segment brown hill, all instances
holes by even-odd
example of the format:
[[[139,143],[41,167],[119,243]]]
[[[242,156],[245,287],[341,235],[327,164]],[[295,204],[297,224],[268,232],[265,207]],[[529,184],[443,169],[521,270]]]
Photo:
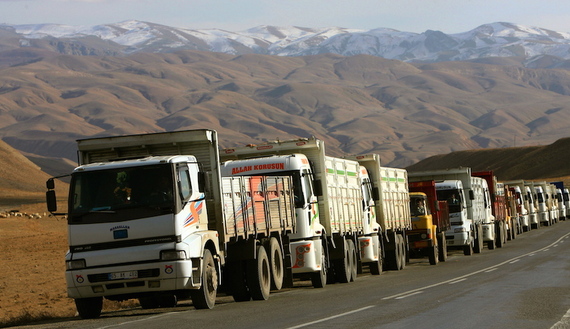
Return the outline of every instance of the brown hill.
[[[127,57],[58,55],[41,57],[30,63],[0,69],[0,138],[13,147],[34,157],[76,160],[75,140],[84,137],[204,128],[217,129],[224,147],[270,140],[315,136],[325,140],[332,155],[378,152],[386,165],[404,167],[432,155],[468,149],[499,148],[516,145],[523,146],[551,143],[568,135],[570,124],[570,70],[527,69],[517,65],[517,59],[491,64],[472,62],[454,62],[416,65],[364,55],[348,57],[328,54],[303,57],[281,57],[251,54],[240,56],[194,51],[182,51],[169,54],[138,54]]]
[[[453,168],[462,166],[471,167],[473,171],[480,171],[493,170],[498,179],[504,181],[519,179],[533,180],[564,181],[566,185],[570,185],[570,144],[570,138],[563,138],[549,145],[528,147],[518,147],[478,150],[458,151],[430,157],[406,168],[411,172],[418,171]]]
[[[45,198],[45,182],[50,176],[40,170],[40,168],[25,157],[21,153],[6,144],[0,140],[0,210],[9,210],[22,204],[44,202]],[[66,184],[58,183],[59,187],[58,192],[63,195],[65,194]]]

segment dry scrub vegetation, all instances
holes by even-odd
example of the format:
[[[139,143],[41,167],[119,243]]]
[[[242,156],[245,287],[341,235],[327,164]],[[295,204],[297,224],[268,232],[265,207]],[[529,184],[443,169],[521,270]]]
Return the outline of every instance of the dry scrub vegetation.
[[[25,216],[11,216],[6,218],[0,218],[0,256],[3,275],[0,278],[0,326],[23,324],[31,321],[53,317],[65,317],[74,315],[75,309],[72,300],[67,298],[65,280],[63,276],[65,267],[64,256],[67,249],[66,223],[65,219],[57,219],[53,217],[29,218]],[[20,208],[22,212],[43,214],[46,206],[40,205],[31,205]]]
[[[14,208],[0,207],[0,213],[11,210],[17,209],[25,215],[0,218],[0,262],[2,269],[2,275],[0,279],[0,327],[15,326],[55,318],[63,318],[76,316],[76,312],[73,300],[67,297],[66,286],[64,275],[65,267],[64,256],[68,248],[67,241],[67,221],[63,218],[58,218],[45,216],[45,204],[32,204]],[[109,310],[138,306],[138,303],[130,302],[117,303],[105,300],[104,309]],[[24,214],[40,214],[41,218],[34,216],[30,218]]]

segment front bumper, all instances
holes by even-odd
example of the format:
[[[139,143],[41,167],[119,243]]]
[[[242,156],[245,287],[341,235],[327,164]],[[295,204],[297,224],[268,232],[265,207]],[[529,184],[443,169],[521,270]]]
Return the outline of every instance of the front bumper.
[[[142,293],[166,291],[185,289],[196,289],[200,288],[199,277],[196,284],[193,284],[192,276],[193,274],[192,260],[178,260],[180,261],[158,262],[148,263],[124,266],[114,266],[92,269],[68,270],[65,274],[67,285],[68,296],[72,298],[83,298],[118,295],[129,295]]]

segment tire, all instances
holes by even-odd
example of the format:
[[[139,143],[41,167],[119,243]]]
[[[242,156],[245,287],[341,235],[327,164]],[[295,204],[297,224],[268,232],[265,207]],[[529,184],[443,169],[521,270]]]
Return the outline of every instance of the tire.
[[[280,244],[276,238],[272,237],[267,244],[266,250],[269,252],[268,255],[271,271],[271,290],[278,290],[282,289],[284,277],[284,270],[285,272],[283,253]]]
[[[252,297],[247,285],[245,273],[245,267],[243,261],[236,261],[226,265],[226,275],[227,273],[226,282],[230,283],[231,294],[235,302],[239,302],[250,301]]]
[[[266,300],[269,298],[271,286],[271,271],[268,257],[264,247],[260,245],[257,248],[257,257],[253,260],[249,260],[246,269],[247,284],[253,300]]]
[[[442,232],[437,235],[439,247],[438,250],[439,254],[438,257],[440,262],[444,262],[447,261],[448,254],[447,251],[447,244],[445,236]]]
[[[498,248],[502,248],[505,242],[506,238],[505,239],[506,233],[504,222],[501,222],[499,225],[499,239],[497,240],[496,247]]]
[[[474,250],[473,246],[473,242],[472,242],[467,245],[465,245],[463,249],[464,249],[464,255],[469,256],[471,256],[473,254]]]
[[[391,250],[387,250],[390,248],[385,248],[386,253],[386,257],[384,265],[384,269],[389,270],[394,270],[398,271],[402,269],[402,260],[405,259],[405,254],[402,258],[403,248],[401,247],[401,243],[400,235],[395,233],[390,233],[389,238],[385,245],[389,245]],[[393,245],[393,249],[391,248]]]
[[[477,236],[475,240],[474,245],[473,251],[476,253],[481,253],[483,248],[484,240],[483,242],[482,232],[482,228],[481,226],[477,226]]]
[[[320,271],[311,274],[311,281],[314,288],[322,288],[326,287],[328,274],[327,268],[328,270],[328,265],[326,250],[325,246],[326,240],[323,236],[322,240],[321,257],[321,267]]]
[[[357,277],[358,265],[358,257],[356,252],[356,248],[353,240],[349,239],[347,242],[348,248],[348,257],[350,269],[350,277],[349,281],[351,282],[355,281],[356,277]]]
[[[351,266],[349,257],[348,242],[344,239],[344,255],[343,259],[335,261],[335,270],[336,280],[341,283],[348,283],[351,278]]]
[[[205,249],[203,255],[201,276],[202,274],[202,284],[199,290],[192,292],[191,297],[193,304],[196,309],[212,309],[215,304],[217,294],[218,282],[218,274],[216,269],[216,265],[210,250]]]
[[[92,298],[81,298],[75,299],[76,306],[79,316],[83,319],[92,319],[99,318],[101,314],[103,301],[103,297],[94,297]]]
[[[399,243],[400,251],[400,263],[399,270],[401,270],[405,269],[407,262],[406,244],[405,241],[404,237],[401,235],[397,235]]]
[[[430,248],[428,257],[430,265],[437,265],[439,261],[439,250],[438,245],[434,245],[434,246]]]

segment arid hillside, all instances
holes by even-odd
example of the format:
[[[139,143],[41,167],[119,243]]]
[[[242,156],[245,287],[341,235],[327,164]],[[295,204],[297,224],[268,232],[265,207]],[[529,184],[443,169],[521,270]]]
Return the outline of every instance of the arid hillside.
[[[363,55],[347,57],[329,54],[301,57],[280,57],[254,54],[238,56],[196,51],[181,51],[168,54],[138,54],[127,57],[59,55],[47,52],[28,63],[0,68],[0,138],[54,175],[62,173],[76,158],[75,140],[86,137],[205,128],[217,130],[224,147],[281,139],[315,136],[326,141],[328,150],[332,155],[380,153],[384,164],[404,167],[430,156],[462,150],[549,144],[568,135],[570,128],[570,71],[562,69],[527,69],[515,58],[474,62],[449,62],[433,64],[412,64]]]
[[[42,172],[39,167],[25,157],[16,150],[10,147],[4,142],[0,141],[0,210],[10,210],[1,208],[12,205],[17,205],[22,202],[41,202],[45,197],[45,182],[49,177],[46,173]]]
[[[473,171],[480,171],[493,170],[499,180],[504,181],[519,179],[533,180],[564,181],[566,185],[570,185],[570,143],[570,138],[563,138],[549,145],[529,147],[517,147],[494,149],[459,151],[430,157],[411,166],[407,167],[408,171],[418,171],[462,167],[471,167]]]

